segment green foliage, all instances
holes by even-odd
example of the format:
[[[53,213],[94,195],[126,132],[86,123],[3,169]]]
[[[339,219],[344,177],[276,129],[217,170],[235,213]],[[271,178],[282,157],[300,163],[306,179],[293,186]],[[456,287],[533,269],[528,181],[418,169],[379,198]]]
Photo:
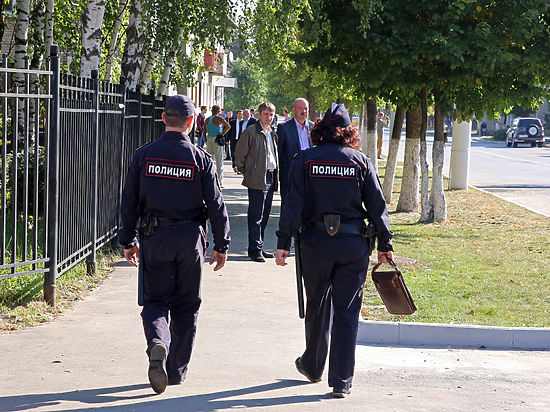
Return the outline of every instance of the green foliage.
[[[253,61],[243,58],[235,61],[230,72],[230,76],[236,78],[238,87],[228,92],[225,99],[225,108],[231,110],[235,110],[247,108],[256,108],[264,101],[266,101],[267,91],[267,81],[266,76],[260,67],[257,66]]]

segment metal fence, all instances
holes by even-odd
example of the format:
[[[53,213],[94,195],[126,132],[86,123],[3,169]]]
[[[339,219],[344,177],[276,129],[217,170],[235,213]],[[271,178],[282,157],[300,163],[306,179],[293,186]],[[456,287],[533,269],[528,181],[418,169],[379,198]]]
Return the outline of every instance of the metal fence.
[[[48,70],[9,69],[5,55],[0,68],[0,107],[2,111],[0,130],[2,178],[0,192],[0,241],[2,248],[0,259],[0,279],[40,273],[44,273],[44,298],[54,305],[56,278],[86,258],[89,273],[95,270],[97,250],[115,237],[120,224],[119,210],[124,178],[135,149],[157,137],[163,130],[161,118],[163,103],[150,95],[127,91],[123,85],[99,81],[95,72],[90,79],[60,73],[57,49],[54,45],[48,64]]]

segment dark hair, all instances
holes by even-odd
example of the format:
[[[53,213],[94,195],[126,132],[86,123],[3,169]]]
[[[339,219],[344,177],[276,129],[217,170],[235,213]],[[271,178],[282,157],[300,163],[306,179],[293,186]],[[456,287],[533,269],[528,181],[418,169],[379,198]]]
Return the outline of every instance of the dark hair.
[[[201,112],[203,109],[206,110],[207,110],[207,106],[201,106],[200,108]]]
[[[212,110],[211,110],[213,115],[217,115],[220,111],[220,107],[218,105],[214,105],[213,107],[212,105]]]
[[[168,110],[165,112],[165,116],[164,118],[166,126],[171,127],[184,128],[190,116],[185,116],[187,117],[180,116],[178,112],[174,110]]]
[[[349,147],[356,149],[360,149],[360,138],[356,126],[352,125],[344,127],[327,127],[322,121],[322,119],[317,119],[311,131],[310,135],[313,145],[317,145],[325,143],[334,143]]]

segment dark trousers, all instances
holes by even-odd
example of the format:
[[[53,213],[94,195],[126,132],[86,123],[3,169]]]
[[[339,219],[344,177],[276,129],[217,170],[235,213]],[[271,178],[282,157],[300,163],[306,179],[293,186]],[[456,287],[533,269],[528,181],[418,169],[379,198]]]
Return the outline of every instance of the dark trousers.
[[[306,341],[306,348],[301,358],[302,367],[314,378],[321,378],[330,346],[328,385],[337,388],[351,387],[355,363],[355,351],[358,329],[358,319],[370,253],[367,240],[357,235],[344,234],[331,237],[319,230],[307,231],[301,235],[303,275],[307,298],[305,323]],[[330,331],[331,307],[333,308],[332,331]]]
[[[160,343],[164,345],[168,352],[166,365],[169,383],[178,383],[185,379],[195,338],[197,317],[201,301],[200,287],[202,267],[204,262],[205,246],[205,235],[198,223],[187,223],[156,228],[154,235],[142,239],[140,246],[140,261],[144,269],[144,305],[141,314],[147,345],[147,355],[153,345]]]
[[[234,152],[235,154],[235,148],[237,143],[237,139],[233,138],[231,138],[230,141],[230,152],[232,164],[232,167],[235,167],[235,157]]]
[[[249,256],[256,256],[261,254],[264,242],[265,229],[268,222],[272,204],[274,189],[273,183],[274,175],[273,171],[266,174],[266,189],[262,190],[254,189],[248,189],[249,202],[247,218],[248,224],[248,238],[249,242],[248,251]]]

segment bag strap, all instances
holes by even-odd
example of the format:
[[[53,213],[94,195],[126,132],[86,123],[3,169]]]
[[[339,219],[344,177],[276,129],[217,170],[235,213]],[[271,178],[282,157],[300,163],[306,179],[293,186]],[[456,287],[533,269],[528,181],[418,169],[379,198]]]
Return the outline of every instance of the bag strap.
[[[400,272],[400,271],[395,263],[392,259],[387,259],[389,265],[393,267],[396,271]],[[373,273],[384,263],[378,263],[373,267],[372,272]]]

